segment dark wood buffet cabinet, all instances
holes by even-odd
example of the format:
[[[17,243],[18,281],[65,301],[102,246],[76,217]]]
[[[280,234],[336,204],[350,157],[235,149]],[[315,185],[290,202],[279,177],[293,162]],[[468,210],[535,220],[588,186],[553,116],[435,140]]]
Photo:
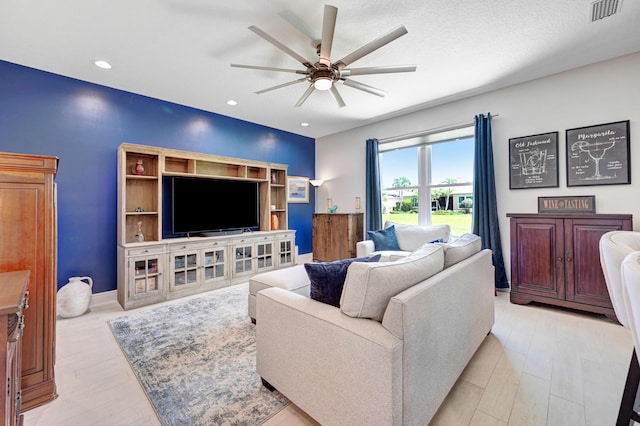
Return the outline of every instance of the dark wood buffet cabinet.
[[[363,213],[317,213],[313,215],[312,232],[312,242],[313,260],[323,262],[356,257],[356,244],[363,239]]]
[[[599,254],[599,240],[606,232],[618,230],[632,230],[632,216],[625,214],[548,214],[507,214],[510,220],[511,268],[511,290],[510,297],[512,303],[525,304],[533,301],[585,311],[603,314],[612,319],[617,321],[608,292],[601,266]]]
[[[6,392],[3,392],[3,402],[0,406],[0,415],[3,419],[3,426],[17,426],[22,425],[23,418],[20,413],[21,407],[21,375],[22,333],[25,326],[23,310],[28,308],[28,293],[27,288],[31,271],[17,271],[15,272],[0,273],[0,366],[0,380],[5,384]]]

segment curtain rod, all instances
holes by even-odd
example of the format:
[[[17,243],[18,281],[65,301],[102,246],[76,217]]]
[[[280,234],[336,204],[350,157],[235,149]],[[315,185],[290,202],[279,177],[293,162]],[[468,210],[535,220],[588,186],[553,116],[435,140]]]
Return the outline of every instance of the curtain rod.
[[[454,130],[460,128],[469,126],[474,125],[474,120],[469,120],[471,121],[467,121],[449,125],[439,127],[428,130],[424,130],[407,134],[396,136],[380,139],[378,139],[378,143],[381,144],[393,142],[400,140],[408,139],[418,137],[424,136],[438,132],[443,131]],[[499,117],[499,113],[491,116],[491,118]]]

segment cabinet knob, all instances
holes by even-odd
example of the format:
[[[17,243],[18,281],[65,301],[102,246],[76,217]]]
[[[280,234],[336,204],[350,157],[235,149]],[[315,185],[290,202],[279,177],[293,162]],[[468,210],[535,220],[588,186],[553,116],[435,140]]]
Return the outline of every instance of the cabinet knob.
[[[146,249],[145,248],[144,253],[148,253],[149,251],[150,250]]]
[[[567,257],[566,260],[568,262],[572,262],[572,257]]]
[[[559,262],[563,262],[563,258],[562,257],[558,257],[557,260]]]

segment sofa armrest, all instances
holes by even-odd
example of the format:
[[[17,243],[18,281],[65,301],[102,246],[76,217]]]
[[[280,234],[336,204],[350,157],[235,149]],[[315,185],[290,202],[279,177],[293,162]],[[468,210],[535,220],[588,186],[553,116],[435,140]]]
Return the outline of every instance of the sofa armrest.
[[[269,288],[257,294],[256,368],[259,375],[321,424],[400,424],[402,419],[402,364],[403,342],[390,333],[377,321],[347,317],[338,308],[277,288]]]
[[[357,241],[356,248],[356,252],[357,256],[355,257],[364,257],[368,256],[375,251],[375,246],[373,241],[371,240],[366,240],[358,242]]]

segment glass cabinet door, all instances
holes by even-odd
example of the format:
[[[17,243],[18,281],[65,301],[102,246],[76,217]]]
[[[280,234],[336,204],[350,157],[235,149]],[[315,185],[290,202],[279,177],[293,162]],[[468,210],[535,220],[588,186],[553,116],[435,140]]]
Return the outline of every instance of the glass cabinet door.
[[[148,258],[140,258],[132,259],[130,265],[133,267],[132,280],[129,297],[131,298],[140,297],[151,294],[158,294],[161,289],[161,274],[159,257],[150,257]]]
[[[234,273],[236,276],[246,274],[252,272],[252,245],[248,245],[244,246],[235,246],[234,250],[235,252],[234,269]]]
[[[207,249],[203,250],[203,260],[204,282],[214,281],[226,278],[225,263],[225,248],[218,248],[216,249]]]
[[[279,242],[279,267],[290,265],[292,265],[294,260],[293,255],[293,251],[294,245],[292,240],[284,240]]]
[[[274,265],[274,261],[273,250],[274,245],[273,242],[266,242],[262,243],[256,243],[256,254],[257,270],[262,271],[266,270],[273,269]]]
[[[172,256],[172,264],[171,287],[175,289],[188,285],[197,284],[198,280],[197,271],[198,273],[198,256],[197,252],[189,252],[187,253],[179,253]]]

